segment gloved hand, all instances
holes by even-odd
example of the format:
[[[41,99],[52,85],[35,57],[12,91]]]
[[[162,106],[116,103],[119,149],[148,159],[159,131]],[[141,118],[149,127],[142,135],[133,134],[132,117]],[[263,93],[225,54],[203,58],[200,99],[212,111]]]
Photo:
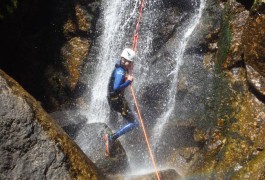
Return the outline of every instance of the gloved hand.
[[[127,80],[133,81],[133,76],[131,75],[127,75]]]

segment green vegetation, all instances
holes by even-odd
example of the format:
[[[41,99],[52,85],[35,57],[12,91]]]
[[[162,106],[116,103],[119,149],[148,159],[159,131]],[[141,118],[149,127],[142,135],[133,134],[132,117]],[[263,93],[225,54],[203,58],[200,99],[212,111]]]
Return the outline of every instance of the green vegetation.
[[[219,49],[217,53],[216,71],[219,72],[221,71],[221,67],[223,67],[223,64],[227,58],[231,44],[232,37],[232,33],[230,27],[230,22],[231,16],[229,13],[229,7],[226,5],[224,13],[224,15],[223,19],[224,19],[221,30],[220,35],[220,39],[218,45]]]

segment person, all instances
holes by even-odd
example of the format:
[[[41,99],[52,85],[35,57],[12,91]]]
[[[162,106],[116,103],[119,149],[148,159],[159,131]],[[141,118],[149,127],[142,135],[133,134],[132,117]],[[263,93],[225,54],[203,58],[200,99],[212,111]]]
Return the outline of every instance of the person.
[[[129,107],[127,102],[126,101],[124,96],[124,92],[125,88],[129,86],[132,82],[133,81],[133,77],[130,71],[133,64],[133,58],[135,57],[135,53],[132,49],[128,48],[125,48],[122,52],[121,57],[118,63],[116,63],[115,67],[109,80],[108,89],[108,95],[107,97],[109,105],[111,109],[112,110],[121,113],[122,117],[128,122],[123,126],[116,132],[112,134],[107,134],[109,133],[104,134],[104,138],[106,151],[106,156],[110,156],[111,145],[112,145],[115,140],[124,134],[130,131],[139,125],[138,120],[133,113]]]

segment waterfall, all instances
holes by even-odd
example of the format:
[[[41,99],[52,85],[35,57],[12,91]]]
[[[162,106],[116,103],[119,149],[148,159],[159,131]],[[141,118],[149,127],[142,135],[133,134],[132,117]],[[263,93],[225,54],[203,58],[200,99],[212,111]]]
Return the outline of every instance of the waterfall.
[[[131,17],[135,15],[138,1],[133,2],[133,7],[132,12],[130,8],[130,1],[116,0],[108,1],[110,0],[102,0],[103,9],[103,20],[102,25],[104,29],[102,34],[99,40],[99,49],[98,54],[95,58],[97,59],[97,66],[93,68],[95,68],[95,72],[91,87],[92,87],[91,91],[92,95],[90,96],[89,109],[84,113],[87,117],[89,119],[88,123],[99,122],[106,122],[109,117],[109,110],[106,98],[107,94],[107,87],[109,78],[115,64],[115,61],[119,58],[119,54],[124,46],[126,38],[126,28],[128,28],[128,24],[133,20]],[[124,20],[123,17],[126,17],[127,14],[128,18]],[[129,15],[128,13],[131,11]]]
[[[167,86],[166,95],[163,99],[163,111],[159,114],[158,118],[153,120],[155,123],[153,127],[153,131],[151,131],[152,126],[148,127],[148,132],[152,132],[153,141],[158,140],[163,131],[163,127],[169,120],[175,107],[175,98],[177,90],[178,74],[180,68],[183,62],[183,57],[189,38],[198,24],[201,17],[206,0],[201,0],[199,7],[195,11],[185,24],[181,31],[176,31],[177,35],[174,37],[182,37],[179,39],[175,39],[173,45],[170,50],[172,55],[168,58],[174,65],[173,70],[171,64],[164,65],[163,73],[161,67],[157,68],[153,66],[152,57],[162,51],[162,45],[154,43],[154,39],[159,36],[159,29],[163,28],[163,20],[167,19],[167,12],[164,7],[165,0],[147,0],[142,19],[137,55],[134,68],[134,85],[136,96],[141,94],[144,89],[150,85],[160,82],[164,82],[170,79],[170,85]],[[131,47],[132,40],[135,23],[138,13],[139,0],[102,0],[102,12],[99,22],[99,26],[102,31],[90,53],[89,62],[93,63],[93,73],[89,75],[88,85],[90,90],[88,95],[89,99],[88,109],[83,113],[88,119],[88,123],[101,122],[109,124],[110,113],[106,98],[108,81],[117,59],[122,51],[124,47]],[[140,136],[139,130],[128,136],[126,135],[119,139],[126,151],[131,167],[136,171],[142,169],[146,169],[154,170],[148,154],[145,143],[143,139],[139,142],[134,142],[135,136]],[[145,107],[150,106],[152,109],[152,104],[141,104],[141,98],[137,97],[141,107]],[[179,22],[186,17],[188,13],[179,14]],[[198,5],[196,0],[190,0],[196,8]],[[158,63],[164,63],[162,60]]]

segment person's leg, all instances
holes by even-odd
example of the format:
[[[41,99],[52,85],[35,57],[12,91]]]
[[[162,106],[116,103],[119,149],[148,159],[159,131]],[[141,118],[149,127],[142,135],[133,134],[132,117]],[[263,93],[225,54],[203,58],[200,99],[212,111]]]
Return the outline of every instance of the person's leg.
[[[129,123],[125,125],[115,133],[111,136],[111,141],[114,141],[115,140],[124,134],[130,131],[139,125],[139,123],[137,122],[133,122],[135,123]]]
[[[119,96],[113,97],[108,96],[108,102],[111,110],[110,117],[110,122],[111,126],[115,126],[116,123],[113,122],[118,118],[117,113],[117,112],[121,112],[122,106],[122,100]],[[111,134],[107,133],[106,132],[103,136],[103,138],[105,142],[105,146],[106,154],[107,156],[111,156],[111,150],[113,141],[112,138]]]
[[[125,99],[123,97],[122,108],[121,113],[124,119],[126,119],[128,123],[122,127],[115,133],[111,136],[111,140],[115,140],[124,134],[130,131],[139,125],[138,119],[135,116],[132,112],[130,108],[129,108]]]

